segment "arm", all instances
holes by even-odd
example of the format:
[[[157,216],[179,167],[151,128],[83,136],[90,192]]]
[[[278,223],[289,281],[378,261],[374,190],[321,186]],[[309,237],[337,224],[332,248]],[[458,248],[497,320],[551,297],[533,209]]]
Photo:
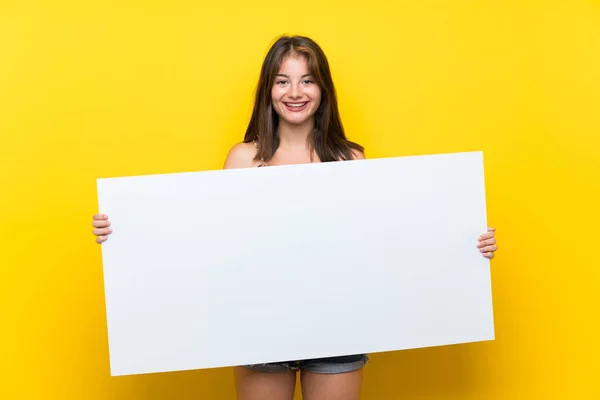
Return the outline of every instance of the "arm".
[[[362,160],[366,158],[364,153],[357,150],[352,150],[353,158],[355,160]]]
[[[227,155],[223,168],[224,169],[247,168],[252,167],[257,165],[254,159],[256,154],[256,150],[255,146],[251,143],[238,143],[230,149]]]

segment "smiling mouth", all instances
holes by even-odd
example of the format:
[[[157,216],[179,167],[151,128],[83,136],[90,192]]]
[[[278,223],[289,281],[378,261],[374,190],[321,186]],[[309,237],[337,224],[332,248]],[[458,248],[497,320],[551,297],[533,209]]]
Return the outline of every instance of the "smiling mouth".
[[[285,106],[289,111],[296,112],[304,110],[308,104],[308,102],[293,103],[289,103],[288,102],[284,103]]]
[[[304,103],[284,103],[288,106],[293,107],[301,107],[305,105],[306,105],[307,102],[302,102]]]

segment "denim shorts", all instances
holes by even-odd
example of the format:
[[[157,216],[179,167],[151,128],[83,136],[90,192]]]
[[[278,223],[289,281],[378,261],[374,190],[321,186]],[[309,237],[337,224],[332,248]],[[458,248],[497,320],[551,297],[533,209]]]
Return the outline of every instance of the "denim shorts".
[[[307,371],[320,374],[335,374],[351,372],[359,369],[366,365],[369,360],[368,355],[355,355],[303,360],[297,361],[291,361],[259,364],[245,365],[244,367],[254,371],[265,372],[288,372]]]

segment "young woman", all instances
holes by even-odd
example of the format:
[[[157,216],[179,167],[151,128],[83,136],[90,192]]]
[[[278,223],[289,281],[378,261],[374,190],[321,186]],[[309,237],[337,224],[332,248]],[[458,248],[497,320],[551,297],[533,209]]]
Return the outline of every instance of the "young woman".
[[[363,147],[346,139],[339,114],[335,90],[326,56],[318,45],[311,39],[299,36],[285,36],[277,40],[266,56],[260,74],[253,112],[243,142],[233,146],[226,157],[224,168],[243,168],[364,159]],[[301,371],[302,392],[305,400],[352,400],[361,398],[362,368],[367,362],[367,355],[349,355],[349,356],[309,360],[296,360],[287,362],[255,365],[235,368],[236,389],[240,400],[292,400],[294,392],[297,371]],[[108,216],[98,214],[93,217],[93,232],[98,243],[104,242],[112,231]],[[497,248],[493,228],[479,237],[479,250],[485,257],[493,258]]]

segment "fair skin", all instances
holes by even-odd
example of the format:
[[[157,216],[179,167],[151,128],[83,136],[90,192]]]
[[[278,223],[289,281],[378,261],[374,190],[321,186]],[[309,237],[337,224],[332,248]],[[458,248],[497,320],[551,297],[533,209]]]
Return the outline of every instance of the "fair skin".
[[[321,91],[311,75],[306,60],[300,57],[291,57],[284,60],[271,92],[273,107],[280,118],[279,127],[280,145],[269,162],[270,166],[310,163],[319,161],[315,153],[309,148],[307,139],[314,126],[314,114],[320,105]],[[292,400],[295,388],[296,376],[293,372],[276,373],[258,372],[242,367],[235,367],[234,372],[238,400]],[[362,383],[362,369],[348,373],[327,375],[303,371],[301,376],[303,399],[308,400],[359,400]],[[229,152],[225,161],[224,169],[255,167],[260,163],[254,160],[256,149],[252,143],[241,143],[234,146]],[[103,243],[111,233],[110,222],[106,215],[96,214],[93,219],[93,233],[97,236],[96,243]],[[478,248],[482,255],[491,259],[497,249],[494,229],[490,228],[479,240]],[[355,152],[354,159],[364,159],[364,154]]]
[[[302,58],[294,57],[285,59],[275,80],[271,94],[273,107],[279,116],[279,130],[280,144],[273,157],[269,162],[270,166],[310,163],[316,161],[316,154],[309,149],[307,139],[314,126],[314,114],[320,106],[321,90],[310,74],[306,60]],[[255,146],[250,143],[241,143],[234,146],[230,151],[225,161],[224,169],[255,167],[260,163],[254,160],[256,152]],[[355,154],[356,159],[364,158],[363,154]]]

